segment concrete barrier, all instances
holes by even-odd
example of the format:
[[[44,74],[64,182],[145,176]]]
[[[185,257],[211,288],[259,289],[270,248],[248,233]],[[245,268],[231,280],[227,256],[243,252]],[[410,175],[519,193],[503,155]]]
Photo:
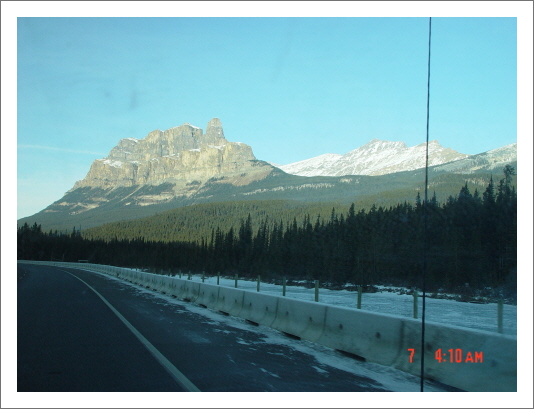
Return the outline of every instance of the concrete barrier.
[[[129,281],[130,278],[130,274],[129,270],[122,268],[118,268],[118,278],[120,278]]]
[[[152,274],[150,273],[143,273],[143,279],[144,277],[143,284],[144,286],[148,288],[151,288],[152,282]]]
[[[168,277],[161,275],[159,275],[156,279],[157,282],[156,283],[154,289],[161,292],[165,292],[164,290],[166,286],[166,278]]]
[[[138,284],[146,287],[148,284],[149,277],[147,273],[144,272],[140,272],[139,275],[139,280]]]
[[[201,283],[194,282],[189,280],[185,280],[184,283],[185,284],[184,289],[185,290],[183,296],[182,294],[182,299],[187,300],[191,302],[195,302],[199,296]]]
[[[158,276],[155,274],[150,274],[149,277],[148,284],[147,284],[150,289],[155,290],[158,284]]]
[[[157,283],[155,287],[156,290],[160,292],[165,292],[166,284],[166,280],[168,277],[161,275],[157,278]]]
[[[403,322],[397,317],[359,310],[328,305],[326,313],[324,330],[317,342],[328,347],[351,353],[370,361],[385,365],[392,365],[399,357],[403,359],[407,357],[407,351],[402,351],[399,340],[402,335]]]
[[[215,309],[217,305],[220,287],[215,285],[207,284],[201,284],[199,290],[200,292],[198,298],[194,301],[197,303],[205,306],[211,309]]]
[[[137,277],[137,284],[140,285],[144,286],[145,284],[146,279],[147,281],[146,273],[142,272],[138,272]]]
[[[124,274],[126,275],[127,279],[127,280],[131,282],[134,274],[134,271],[132,270],[124,269]]]
[[[239,313],[239,317],[262,325],[271,326],[275,320],[278,307],[278,296],[264,294],[248,291],[243,291],[243,303],[241,311]]]
[[[163,289],[161,290],[167,294],[170,294],[173,288],[172,285],[175,282],[174,277],[168,276],[166,277],[165,278],[165,284]]]
[[[170,294],[176,297],[176,298],[180,298],[181,294],[180,285],[182,281],[182,280],[176,277],[171,281],[170,288]]]
[[[312,302],[293,299],[285,297],[278,297],[278,307],[276,317],[271,326],[280,331],[314,342],[320,338],[324,331],[327,305],[317,302]]]
[[[243,304],[244,295],[245,291],[233,288],[224,287],[220,287],[219,292],[218,301],[216,305],[216,309],[224,312],[230,315],[234,316],[238,316],[241,311]]]
[[[183,279],[179,281],[178,293],[179,291],[180,296],[177,298],[184,299],[186,294],[187,294],[187,289],[186,284],[187,280]]]
[[[136,271],[133,275],[132,278],[132,282],[136,284],[140,284],[141,280],[141,273]]]
[[[170,295],[173,289],[173,283],[175,283],[175,281],[173,277],[167,276],[165,277],[164,278],[164,284],[161,290],[163,292]]]
[[[218,286],[140,272],[126,272],[117,270],[120,276],[131,277],[132,281],[153,288],[157,286],[180,299],[188,299],[214,309],[276,329],[289,334],[364,358],[368,361],[390,366],[417,376],[420,376],[421,321],[414,319],[322,304],[231,288]],[[425,377],[467,391],[517,391],[517,339],[511,336],[435,323],[427,321],[425,325]],[[85,262],[82,267],[76,263],[29,262],[33,264],[56,265],[66,267],[81,267],[110,274],[117,273],[108,266],[89,266]],[[435,354],[441,348],[442,363],[437,360]],[[409,349],[415,350],[411,363]]]
[[[169,286],[170,287],[169,294],[179,299],[182,299],[184,290],[182,286],[183,286],[183,282],[184,280],[176,278],[175,279],[174,277]]]
[[[425,322],[425,378],[434,379],[446,384],[468,391],[494,391],[498,392],[517,391],[517,338],[489,332],[430,322]],[[421,332],[421,322],[411,319],[402,319],[404,326],[402,335],[399,339],[400,351],[407,351],[408,347],[415,349],[413,363],[409,363],[408,357],[400,357],[393,366],[398,369],[420,376]],[[437,349],[441,349],[441,362],[435,358]],[[457,350],[461,351],[461,356],[457,354]]]

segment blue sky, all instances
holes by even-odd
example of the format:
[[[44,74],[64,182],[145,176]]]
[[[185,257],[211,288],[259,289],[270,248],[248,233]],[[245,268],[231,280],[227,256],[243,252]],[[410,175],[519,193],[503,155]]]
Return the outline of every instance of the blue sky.
[[[62,196],[77,180],[82,179],[95,159],[105,157],[122,137],[144,138],[153,129],[166,129],[188,122],[203,129],[211,118],[220,117],[227,139],[249,144],[257,158],[284,165],[325,153],[346,153],[376,138],[404,142],[410,147],[425,141],[428,34],[428,18],[199,18],[19,18],[17,24],[17,177],[18,199],[17,218],[34,214]],[[517,18],[437,18],[432,19],[430,139],[463,153],[475,154],[517,142]]]

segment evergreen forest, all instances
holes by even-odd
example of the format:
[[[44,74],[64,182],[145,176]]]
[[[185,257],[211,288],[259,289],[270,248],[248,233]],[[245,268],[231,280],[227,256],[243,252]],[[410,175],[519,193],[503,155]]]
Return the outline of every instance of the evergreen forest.
[[[495,184],[492,177],[482,194],[477,190],[471,192],[466,182],[456,197],[451,196],[443,203],[438,202],[435,194],[427,200],[418,196],[413,204],[406,202],[387,207],[373,205],[370,209],[357,211],[353,203],[348,209],[333,208],[326,217],[313,213],[304,214],[298,221],[296,215],[291,221],[271,220],[259,210],[238,219],[237,224],[230,227],[213,214],[211,233],[198,240],[156,240],[151,232],[149,237],[143,236],[143,229],[137,229],[135,236],[98,238],[84,237],[75,226],[71,234],[55,231],[43,232],[38,224],[19,226],[17,234],[17,256],[19,260],[72,261],[86,260],[92,263],[141,268],[165,274],[189,271],[245,277],[261,277],[266,280],[279,280],[283,276],[292,279],[319,280],[330,285],[350,283],[368,288],[380,284],[386,284],[421,288],[424,268],[426,291],[460,292],[468,289],[502,288],[511,296],[516,293],[517,263],[517,197],[513,180],[515,169],[507,165],[502,179]]]

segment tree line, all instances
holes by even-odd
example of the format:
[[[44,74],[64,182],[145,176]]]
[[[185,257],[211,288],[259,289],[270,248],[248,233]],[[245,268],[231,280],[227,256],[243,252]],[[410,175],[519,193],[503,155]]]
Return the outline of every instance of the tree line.
[[[504,177],[495,185],[492,177],[481,196],[477,190],[471,192],[466,182],[456,197],[451,196],[443,203],[438,203],[435,194],[426,201],[418,195],[414,204],[405,202],[389,207],[373,206],[368,210],[355,210],[354,204],[344,213],[332,208],[329,217],[307,215],[299,223],[295,217],[291,222],[264,218],[254,223],[250,214],[240,220],[239,227],[226,229],[213,228],[210,235],[197,242],[177,241],[163,242],[144,238],[103,240],[85,238],[74,228],[72,233],[42,232],[39,225],[18,227],[18,259],[75,261],[86,260],[94,263],[149,268],[159,272],[190,271],[251,277],[261,276],[267,279],[278,279],[283,276],[295,279],[315,279],[331,283],[351,283],[364,286],[386,284],[421,287],[423,264],[426,256],[426,286],[429,291],[445,290],[451,292],[463,287],[478,288],[506,286],[515,288],[517,264],[517,196],[512,181],[516,171],[510,165],[504,168]]]

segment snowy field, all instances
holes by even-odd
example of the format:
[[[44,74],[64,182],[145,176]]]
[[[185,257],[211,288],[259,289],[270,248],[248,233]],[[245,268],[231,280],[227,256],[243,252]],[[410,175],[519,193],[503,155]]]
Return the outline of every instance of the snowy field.
[[[441,299],[427,298],[426,303],[425,321],[483,330],[491,332],[497,332],[497,303],[479,304]],[[370,293],[363,293],[361,309],[368,311],[395,315],[413,318],[413,295],[399,294],[386,291],[384,287],[377,286],[384,292]],[[357,309],[357,291],[319,289],[319,302],[327,304]],[[503,331],[505,335],[517,336],[517,306],[504,304],[503,309]],[[315,301],[315,288],[308,289],[303,286],[286,286],[286,296],[293,298],[310,301]],[[261,282],[259,292],[276,295],[282,295],[282,286]],[[238,282],[238,288],[257,292],[257,281],[248,281],[241,278]],[[234,279],[220,276],[220,285],[234,288],[235,284]],[[217,285],[217,277],[206,277],[204,283]],[[418,298],[418,318],[421,319],[422,313],[422,296]],[[201,275],[192,275],[192,281],[202,282]],[[188,278],[185,274],[181,278]]]

